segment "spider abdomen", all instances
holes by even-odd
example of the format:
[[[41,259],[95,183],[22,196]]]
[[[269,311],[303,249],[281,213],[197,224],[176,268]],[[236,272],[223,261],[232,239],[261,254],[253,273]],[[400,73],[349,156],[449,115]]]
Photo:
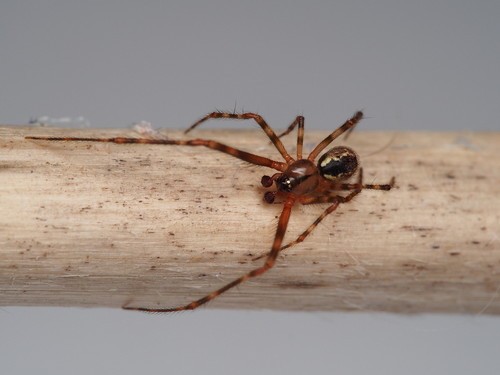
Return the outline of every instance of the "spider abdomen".
[[[344,180],[352,176],[358,168],[358,158],[355,152],[350,148],[343,146],[338,146],[331,149],[320,157],[318,161],[318,168],[322,176],[327,179],[333,181]]]

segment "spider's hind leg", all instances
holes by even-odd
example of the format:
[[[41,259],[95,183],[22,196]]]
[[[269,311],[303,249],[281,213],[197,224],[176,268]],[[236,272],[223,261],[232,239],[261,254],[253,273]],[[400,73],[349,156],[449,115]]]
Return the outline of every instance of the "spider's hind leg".
[[[353,116],[324,139],[315,147],[308,157],[309,160],[314,161],[324,148],[326,147],[334,140],[342,134],[347,132],[348,135],[352,130],[363,117],[363,113],[361,111],[357,111]]]

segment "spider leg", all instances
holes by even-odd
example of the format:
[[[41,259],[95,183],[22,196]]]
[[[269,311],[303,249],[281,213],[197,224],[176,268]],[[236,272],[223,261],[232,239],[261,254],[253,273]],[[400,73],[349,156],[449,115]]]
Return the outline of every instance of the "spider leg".
[[[390,190],[394,187],[395,183],[395,176],[394,178],[393,176],[388,184],[365,184],[363,185],[363,189],[385,190]]]
[[[241,113],[241,114],[221,112],[212,112],[197,121],[186,130],[185,133],[189,132],[204,122],[210,119],[218,119],[222,118],[229,119],[238,119],[243,120],[252,119],[259,125],[269,138],[276,148],[280,153],[288,164],[289,164],[295,160],[288,154],[283,144],[276,134],[272,129],[260,115],[253,113]]]
[[[278,222],[278,225],[271,251],[268,255],[266,261],[262,266],[255,269],[215,291],[202,298],[185,305],[173,308],[154,308],[132,307],[124,306],[122,309],[156,313],[171,312],[189,310],[193,310],[221,295],[221,294],[234,287],[248,280],[248,279],[256,277],[266,272],[274,266],[278,253],[279,253],[289,220],[292,208],[296,199],[294,196],[289,196],[286,201]]]
[[[304,117],[302,116],[297,116],[294,120],[288,127],[287,129],[277,136],[280,138],[281,138],[291,133],[299,123],[299,121],[304,121]]]
[[[272,168],[283,172],[288,164],[279,162],[257,155],[246,152],[212,140],[199,139],[185,140],[154,139],[146,138],[128,138],[124,137],[104,138],[57,137],[46,137],[28,136],[24,139],[36,140],[55,141],[71,141],[94,142],[106,142],[120,144],[147,144],[170,145],[202,146],[222,152],[252,164]]]
[[[346,140],[347,140],[356,127],[357,123],[355,124],[347,130],[345,131],[343,139]]]
[[[297,244],[305,240],[305,239],[315,228],[322,220],[337,208],[340,202],[335,197],[331,197],[333,204],[326,209],[308,228],[293,241],[283,246],[279,250],[280,252]],[[269,255],[269,253],[265,253],[252,259],[254,261],[261,259]]]
[[[384,190],[391,190],[394,186],[395,182],[395,178],[393,176],[388,184],[364,184],[362,185],[362,189]],[[334,184],[332,188],[332,190],[352,190],[357,188],[358,184],[343,183],[341,184]]]
[[[325,203],[334,203],[326,209],[304,232],[297,237],[297,239],[281,247],[280,251],[287,249],[303,241],[315,228],[322,220],[337,208],[340,203],[346,203],[351,200],[364,189],[389,190],[394,186],[395,178],[392,178],[389,184],[363,184],[363,171],[361,167],[358,177],[358,182],[354,184],[340,184],[336,190],[352,190],[352,192],[346,196],[334,195],[321,196],[303,199],[302,204]],[[262,256],[252,259],[255,260],[260,259]]]
[[[352,192],[352,193],[345,197],[338,195],[331,196],[327,197],[317,197],[317,199],[312,199],[306,203],[302,204],[325,203],[334,203],[322,212],[323,213],[302,233],[294,240],[285,245],[280,248],[279,252],[280,252],[293,246],[304,241],[309,234],[314,230],[321,221],[331,213],[336,210],[340,203],[345,203],[351,200],[355,195],[359,194],[360,190],[356,190]],[[267,253],[256,257],[251,260],[255,261],[264,257],[270,255]]]
[[[298,124],[297,145],[297,160],[301,160],[302,158],[303,145],[304,133],[304,117],[302,116],[298,116],[297,118]]]
[[[304,241],[306,237],[310,234],[323,219],[331,213],[336,210],[340,203],[346,203],[353,199],[356,195],[360,193],[364,185],[362,184],[363,178],[363,171],[361,167],[358,177],[358,182],[355,184],[342,184],[350,187],[348,190],[353,190],[351,193],[344,197],[333,193],[332,191],[322,195],[299,198],[300,202],[305,205],[319,203],[334,203],[322,212],[323,213],[302,233],[294,240],[280,248],[280,252],[295,245]],[[269,254],[264,254],[252,259],[254,261],[262,258]]]
[[[362,119],[363,115],[362,111],[357,111],[355,115],[348,120],[329,135],[315,147],[308,157],[309,160],[314,161],[321,151],[340,135],[352,128]]]
[[[289,126],[285,131],[278,135],[279,139],[287,135],[293,131],[298,124],[299,127],[297,141],[297,160],[303,159],[302,158],[303,137],[304,135],[304,117],[302,116],[297,116],[295,119]]]

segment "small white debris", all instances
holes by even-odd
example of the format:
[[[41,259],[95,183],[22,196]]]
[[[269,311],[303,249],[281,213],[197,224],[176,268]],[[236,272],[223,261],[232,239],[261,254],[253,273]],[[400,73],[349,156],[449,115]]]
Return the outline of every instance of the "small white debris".
[[[30,119],[29,124],[36,124],[42,126],[50,126],[82,128],[87,128],[91,125],[89,120],[82,116],[74,117],[59,117],[41,116],[37,116],[39,117],[34,117]]]

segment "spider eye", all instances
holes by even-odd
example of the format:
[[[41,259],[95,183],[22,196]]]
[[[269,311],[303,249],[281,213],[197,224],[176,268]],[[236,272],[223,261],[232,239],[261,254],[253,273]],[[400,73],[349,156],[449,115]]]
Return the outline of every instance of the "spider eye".
[[[346,179],[352,176],[356,171],[358,167],[358,159],[356,153],[350,148],[343,146],[338,146],[331,149],[320,157],[318,161],[318,168],[321,175],[325,178],[333,181]]]
[[[286,192],[291,192],[296,185],[297,185],[297,181],[295,178],[282,175],[281,177],[277,179],[278,190]]]

